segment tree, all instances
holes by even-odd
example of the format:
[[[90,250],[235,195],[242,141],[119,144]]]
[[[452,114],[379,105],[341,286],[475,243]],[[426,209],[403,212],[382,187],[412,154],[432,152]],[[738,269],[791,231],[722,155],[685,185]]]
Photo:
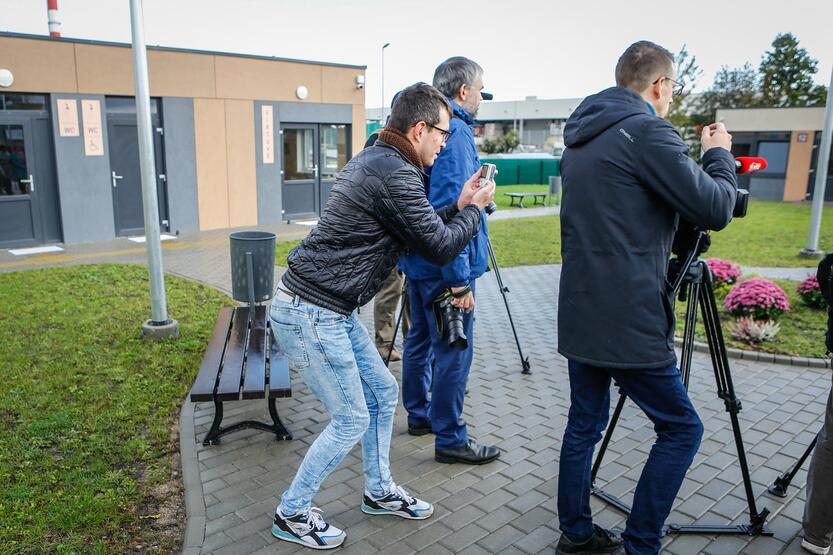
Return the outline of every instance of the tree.
[[[486,139],[481,146],[481,150],[486,154],[509,153],[513,151],[520,143],[519,137],[517,131],[511,130],[504,134],[499,136],[492,140]]]
[[[707,125],[715,121],[717,108],[739,108],[760,105],[761,101],[759,97],[759,78],[752,64],[747,63],[740,68],[730,68],[724,65],[717,73],[712,86],[700,96],[695,123],[701,125]]]
[[[818,62],[809,55],[805,48],[799,47],[799,41],[792,33],[776,34],[772,44],[772,50],[765,52],[759,67],[761,78],[762,104],[769,106],[785,107],[792,106],[807,106],[824,104],[826,99],[826,87],[815,84],[812,77],[817,73]]]
[[[697,81],[703,73],[696,61],[696,56],[690,54],[685,43],[675,57],[676,80],[685,85],[683,92],[679,97],[675,98],[668,115],[668,119],[678,128],[682,137],[690,147],[693,155],[699,152],[699,140],[696,123],[691,117],[696,110],[695,94],[693,95]]]

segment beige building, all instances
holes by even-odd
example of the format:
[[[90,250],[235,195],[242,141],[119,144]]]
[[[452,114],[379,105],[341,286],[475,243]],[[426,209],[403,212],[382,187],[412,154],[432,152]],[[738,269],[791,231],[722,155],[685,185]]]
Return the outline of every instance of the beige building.
[[[365,67],[254,56],[153,47],[147,50],[162,230],[172,232],[247,226],[315,216],[321,213],[336,173],[364,142],[365,100],[363,87]],[[60,242],[77,243],[143,233],[132,57],[130,45],[17,34],[0,33],[0,69],[11,73],[12,83],[0,83],[0,247]]]
[[[768,167],[764,171],[746,176],[741,176],[740,185],[748,188],[752,197],[788,201],[800,201],[812,199],[821,133],[825,107],[797,108],[764,108],[720,109],[717,113],[717,120],[724,122],[728,130],[733,136],[733,155],[738,156],[759,156],[767,159]],[[833,201],[833,166],[829,171],[825,194],[826,200]]]

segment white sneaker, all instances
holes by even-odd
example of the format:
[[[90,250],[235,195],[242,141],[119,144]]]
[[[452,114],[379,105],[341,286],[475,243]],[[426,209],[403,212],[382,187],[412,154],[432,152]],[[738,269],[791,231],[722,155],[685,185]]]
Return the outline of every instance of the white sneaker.
[[[816,545],[810,542],[806,539],[802,539],[801,547],[806,551],[813,554],[818,555],[827,555],[830,551],[830,546],[825,547]]]
[[[433,514],[434,508],[431,504],[410,496],[402,487],[392,483],[389,493],[379,498],[372,496],[369,492],[365,491],[361,508],[364,513],[373,515],[392,514],[403,518],[420,520],[429,518]]]
[[[307,512],[288,517],[283,516],[278,508],[276,512],[274,522],[271,531],[276,538],[301,545],[313,549],[321,550],[339,547],[346,540],[346,533],[342,530],[325,522],[320,509],[314,507]]]

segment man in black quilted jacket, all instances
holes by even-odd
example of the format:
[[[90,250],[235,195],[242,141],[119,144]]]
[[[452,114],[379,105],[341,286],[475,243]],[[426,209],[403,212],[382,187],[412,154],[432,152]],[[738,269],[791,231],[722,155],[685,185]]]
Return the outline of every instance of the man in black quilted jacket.
[[[338,173],[323,216],[314,230],[288,256],[288,268],[275,295],[270,312],[276,341],[288,358],[290,367],[299,373],[330,415],[332,420],[310,446],[288,490],[282,494],[272,529],[274,537],[315,549],[330,549],[342,544],[347,534],[324,521],[322,513],[310,504],[322,482],[361,439],[365,485],[361,510],[369,515],[394,515],[408,519],[426,519],[433,514],[433,505],[413,497],[393,481],[388,461],[395,408],[398,402],[398,386],[354,311],[373,298],[405,247],[443,266],[456,257],[479,230],[482,209],[494,198],[494,182],[479,188],[479,169],[466,183],[456,204],[435,211],[426,198],[424,168],[433,164],[448,137],[451,109],[443,94],[427,84],[419,83],[402,91],[393,107],[390,119],[375,145],[364,149]]]

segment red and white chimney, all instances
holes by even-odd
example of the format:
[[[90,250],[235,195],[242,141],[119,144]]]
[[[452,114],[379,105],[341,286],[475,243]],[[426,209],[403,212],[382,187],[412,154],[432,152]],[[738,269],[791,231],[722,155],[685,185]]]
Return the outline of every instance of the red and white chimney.
[[[49,33],[51,37],[61,37],[60,28],[61,24],[58,15],[58,0],[47,0]]]

